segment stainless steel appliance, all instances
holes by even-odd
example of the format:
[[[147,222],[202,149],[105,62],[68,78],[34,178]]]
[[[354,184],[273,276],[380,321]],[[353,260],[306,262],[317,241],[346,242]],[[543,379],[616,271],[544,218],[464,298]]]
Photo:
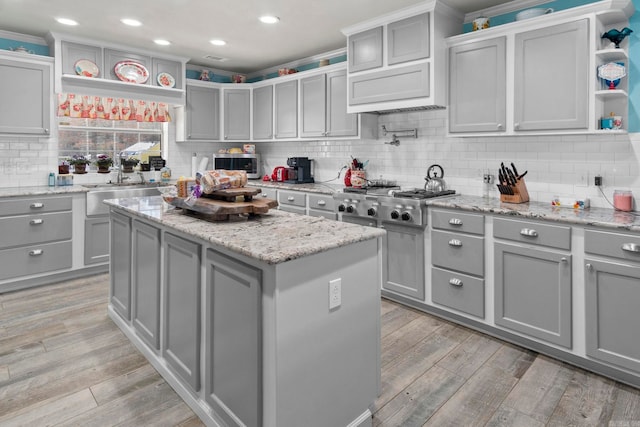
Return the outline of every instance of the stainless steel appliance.
[[[343,193],[334,193],[336,210],[341,221],[382,228],[386,230],[382,248],[383,258],[382,267],[383,279],[382,288],[397,294],[405,295],[421,300],[425,298],[425,258],[427,215],[425,199],[456,194],[453,190],[436,192],[420,189],[401,191],[397,188],[369,187],[361,191],[345,188]]]
[[[249,154],[245,153],[213,153],[213,169],[236,170],[246,171],[248,179],[257,179],[261,178],[260,167],[259,165],[260,161],[259,155],[254,153]]]

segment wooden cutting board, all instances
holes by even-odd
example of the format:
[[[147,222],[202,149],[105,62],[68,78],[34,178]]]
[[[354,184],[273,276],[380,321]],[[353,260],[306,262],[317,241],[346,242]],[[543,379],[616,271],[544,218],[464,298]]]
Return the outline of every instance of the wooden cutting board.
[[[207,215],[210,219],[217,220],[226,220],[233,216],[244,214],[253,215],[267,213],[269,210],[278,206],[277,200],[266,198],[253,198],[253,196],[261,193],[261,189],[246,187],[233,189],[221,190],[205,197],[198,198],[194,204],[190,205],[186,203],[185,198],[175,197],[164,197],[165,201],[174,206],[191,211]]]

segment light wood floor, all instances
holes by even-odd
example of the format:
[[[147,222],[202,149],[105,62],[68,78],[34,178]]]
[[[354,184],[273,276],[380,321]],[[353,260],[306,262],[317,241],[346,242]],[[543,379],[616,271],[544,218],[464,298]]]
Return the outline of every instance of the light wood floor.
[[[375,404],[374,426],[571,426],[640,427],[640,391],[391,302],[382,300],[382,392]],[[108,275],[100,276],[0,295],[0,426],[28,425],[33,426],[56,425],[93,426],[202,426],[201,422],[130,343],[106,315]]]

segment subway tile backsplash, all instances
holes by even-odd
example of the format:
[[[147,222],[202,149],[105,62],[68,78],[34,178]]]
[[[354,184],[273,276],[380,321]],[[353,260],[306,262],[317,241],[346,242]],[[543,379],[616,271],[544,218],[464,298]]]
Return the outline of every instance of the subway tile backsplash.
[[[39,185],[46,185],[49,172],[57,173],[57,145],[54,138],[46,137],[18,137],[0,136],[0,181],[4,187],[21,187]]]

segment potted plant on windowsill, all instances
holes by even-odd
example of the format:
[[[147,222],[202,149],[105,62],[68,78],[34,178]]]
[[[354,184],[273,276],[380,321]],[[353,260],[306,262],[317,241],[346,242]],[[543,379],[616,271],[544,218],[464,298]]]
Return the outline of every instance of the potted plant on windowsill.
[[[58,174],[60,175],[64,175],[69,174],[69,163],[70,159],[68,157],[64,157],[59,160],[58,170]]]
[[[110,172],[109,168],[113,163],[113,159],[107,155],[105,154],[97,154],[95,163],[98,167],[98,173],[108,173]]]
[[[129,158],[123,159],[122,158],[121,163],[122,171],[125,173],[132,173],[133,171],[133,167],[136,166],[139,162],[140,161],[136,158],[132,157],[127,157]]]
[[[74,155],[69,161],[70,164],[74,166],[74,174],[87,174],[86,167],[90,162],[85,156],[81,155]]]

